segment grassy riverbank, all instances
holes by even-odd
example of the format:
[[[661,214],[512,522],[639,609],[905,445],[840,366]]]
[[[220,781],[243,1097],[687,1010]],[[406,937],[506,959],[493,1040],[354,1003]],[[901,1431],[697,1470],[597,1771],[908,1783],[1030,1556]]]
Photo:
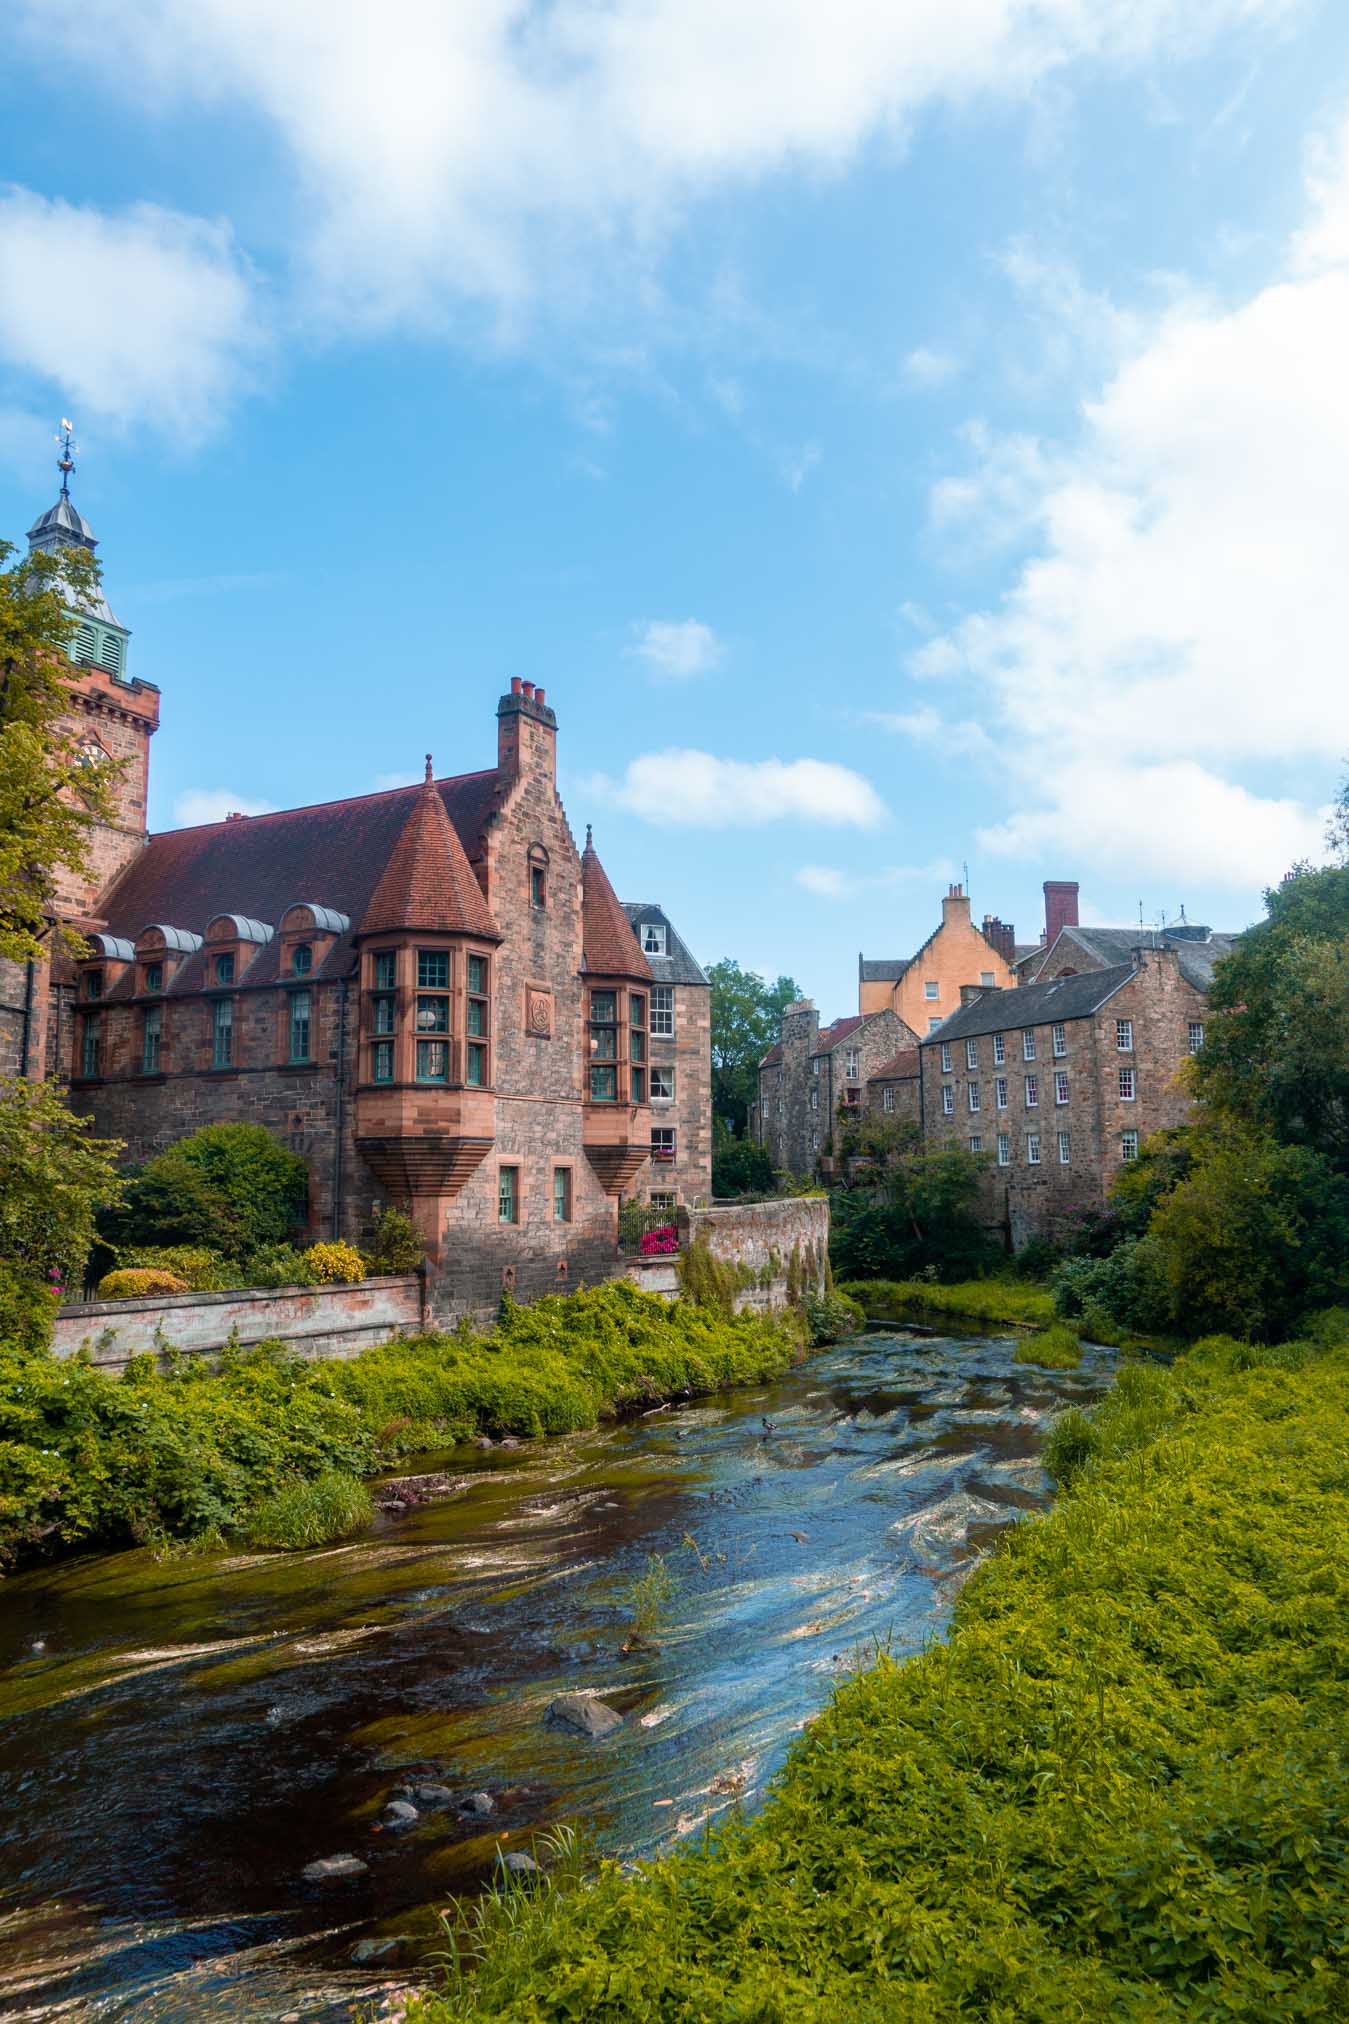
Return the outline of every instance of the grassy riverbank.
[[[543,2024],[940,2024],[966,2018],[1017,2024],[1266,2024],[1349,2015],[1344,1919],[1349,1778],[1343,1749],[1349,1576],[1349,1352],[1255,1349],[1215,1339],[1166,1369],[1131,1365],[1094,1415],[1067,1414],[1050,1446],[1064,1492],[1049,1517],[1023,1526],[961,1595],[950,1640],[900,1665],[885,1661],[846,1684],[794,1752],[762,1815],[631,1880],[609,1866],[582,1891],[488,1905],[476,1935],[484,1948],[476,1978],[415,2008],[424,2024],[469,2018]]]
[[[288,1357],[280,1342],[223,1361],[216,1371],[186,1358],[164,1372],[145,1356],[116,1379],[80,1363],[0,1349],[0,1564],[53,1548],[175,1541],[207,1544],[250,1535],[256,1520],[259,1545],[314,1544],[326,1510],[340,1533],[361,1520],[358,1479],[410,1452],[449,1445],[476,1433],[534,1435],[586,1428],[608,1414],[682,1393],[706,1393],[776,1375],[800,1355],[804,1332],[798,1317],[733,1316],[686,1301],[673,1304],[622,1282],[507,1308],[496,1328],[390,1343],[345,1363],[309,1364]]]
[[[840,1289],[858,1302],[869,1320],[904,1320],[921,1310],[923,1314],[949,1316],[984,1324],[1045,1327],[1055,1320],[1053,1296],[1045,1289],[1020,1280],[986,1279],[944,1284],[924,1278],[901,1281],[862,1281],[842,1283]]]

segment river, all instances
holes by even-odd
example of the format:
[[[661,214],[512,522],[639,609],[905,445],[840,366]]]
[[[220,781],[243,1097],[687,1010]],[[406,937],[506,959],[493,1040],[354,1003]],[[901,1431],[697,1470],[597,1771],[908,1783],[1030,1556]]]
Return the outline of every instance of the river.
[[[378,1519],[360,1539],[314,1553],[153,1560],[145,1551],[73,1560],[6,1581],[0,1596],[0,2015],[178,2024],[270,2019],[339,2020],[395,1970],[354,1964],[353,1948],[397,1935],[404,1964],[435,1936],[434,1906],[489,1877],[497,1849],[527,1851],[540,1830],[568,1821],[620,1858],[659,1853],[729,1804],[753,1805],[799,1729],[827,1701],[833,1682],[881,1644],[903,1654],[941,1631],[962,1578],[1005,1528],[1049,1502],[1038,1451],[1055,1412],[1101,1394],[1114,1374],[1110,1353],[1088,1350],[1079,1371],[1049,1373],[1014,1364],[1007,1338],[924,1336],[874,1332],[816,1355],[774,1386],[698,1401],[576,1436],[418,1459],[455,1479],[450,1497]],[[654,1649],[625,1654],[631,1584],[659,1553],[677,1584]],[[625,1717],[621,1730],[597,1743],[544,1721],[554,1695],[592,1688]],[[445,1785],[456,1797],[398,1831],[381,1824],[396,1787]],[[361,1856],[368,1872],[344,1884],[303,1882],[304,1865],[335,1853]],[[468,1817],[456,1802],[487,1792],[491,1815]]]

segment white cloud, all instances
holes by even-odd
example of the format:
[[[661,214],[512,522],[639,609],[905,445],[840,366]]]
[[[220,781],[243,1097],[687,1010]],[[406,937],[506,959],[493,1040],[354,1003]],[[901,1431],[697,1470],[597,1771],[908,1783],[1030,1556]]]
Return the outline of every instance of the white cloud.
[[[672,749],[641,755],[629,763],[620,782],[599,778],[590,783],[592,791],[655,824],[713,828],[756,827],[783,820],[873,829],[885,821],[885,809],[868,780],[848,767],[813,759],[744,761],[726,759],[692,749]]]
[[[230,814],[257,815],[271,812],[272,804],[247,797],[229,788],[206,789],[187,789],[177,796],[174,805],[175,824],[179,827],[190,827],[220,822]]]
[[[858,874],[846,873],[837,868],[812,864],[801,866],[794,875],[795,882],[808,892],[825,899],[838,899],[915,883],[929,884],[938,889],[961,876],[961,870],[952,859],[940,857],[922,864],[884,866]]]
[[[1190,301],[1169,308],[1082,410],[1076,443],[1038,458],[1018,447],[1014,462],[1028,477],[1020,508],[1036,539],[1003,600],[914,650],[911,672],[972,685],[978,716],[1002,750],[1021,810],[985,834],[989,848],[1031,857],[1051,848],[1124,871],[1136,864],[1182,885],[1187,874],[1247,892],[1279,877],[1295,857],[1320,854],[1321,802],[1349,745],[1349,692],[1342,670],[1349,627],[1349,375],[1349,176],[1320,171],[1312,186],[1309,224],[1294,244],[1292,263],[1250,299],[1233,307]],[[1271,769],[1318,784],[1307,799],[1250,785]],[[1007,460],[990,442],[985,479],[996,498]]]
[[[711,627],[701,621],[692,618],[681,621],[650,620],[634,626],[634,643],[630,651],[658,674],[666,678],[687,679],[707,672],[720,662],[724,654],[724,645]]]
[[[799,868],[795,874],[795,882],[805,890],[820,898],[831,899],[844,897],[848,889],[849,881],[842,872],[834,868],[809,864]]]
[[[908,712],[865,712],[863,721],[952,757],[984,756],[993,753],[993,746],[984,727],[973,719],[953,720],[945,717],[929,704]]]
[[[53,386],[78,420],[147,425],[192,442],[211,433],[242,386],[256,373],[262,354],[253,279],[226,226],[142,203],[115,214],[47,199],[16,186],[0,187],[0,360]]]
[[[1197,49],[1220,30],[1278,22],[1292,0],[884,0],[656,0],[479,0],[472,6],[413,0],[373,17],[357,0],[10,0],[31,55],[63,76],[93,69],[109,89],[157,117],[168,103],[245,114],[281,166],[271,214],[303,247],[302,301],[325,331],[339,314],[360,322],[443,321],[464,301],[488,303],[509,330],[531,303],[583,298],[610,309],[615,273],[645,287],[667,234],[701,194],[791,168],[841,173],[870,139],[895,147],[922,110],[982,95],[1030,103],[1071,65],[1122,67]]]
[[[959,360],[948,352],[925,346],[920,346],[909,352],[903,362],[903,375],[907,383],[915,389],[928,390],[942,386],[958,374],[961,369]]]

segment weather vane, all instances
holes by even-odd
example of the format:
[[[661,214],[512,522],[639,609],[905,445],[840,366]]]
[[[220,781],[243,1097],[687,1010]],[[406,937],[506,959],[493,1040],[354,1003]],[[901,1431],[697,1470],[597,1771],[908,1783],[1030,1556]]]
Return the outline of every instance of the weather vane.
[[[73,443],[73,423],[68,419],[62,417],[61,424],[62,433],[55,438],[61,449],[61,455],[58,461],[58,468],[62,474],[61,497],[69,499],[69,476],[74,469],[73,452],[78,446]]]

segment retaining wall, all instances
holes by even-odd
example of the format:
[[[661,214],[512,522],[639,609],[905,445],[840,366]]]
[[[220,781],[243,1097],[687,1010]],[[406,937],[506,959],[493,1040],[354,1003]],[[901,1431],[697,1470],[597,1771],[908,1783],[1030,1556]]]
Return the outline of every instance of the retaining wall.
[[[119,1371],[133,1355],[172,1347],[204,1356],[221,1351],[234,1338],[244,1347],[269,1339],[283,1339],[293,1354],[314,1360],[351,1358],[367,1347],[419,1331],[424,1324],[425,1301],[422,1277],[412,1274],[367,1279],[354,1285],[223,1291],[72,1304],[60,1309],[52,1332],[55,1355],[73,1357],[87,1341],[96,1366]]]

